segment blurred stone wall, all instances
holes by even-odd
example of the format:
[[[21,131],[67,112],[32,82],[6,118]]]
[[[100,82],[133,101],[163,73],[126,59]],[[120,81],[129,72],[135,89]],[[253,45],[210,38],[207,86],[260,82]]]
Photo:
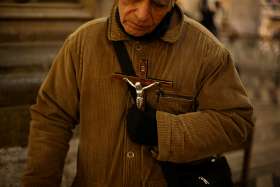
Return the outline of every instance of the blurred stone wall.
[[[113,0],[104,0],[100,1],[96,1],[96,4],[94,13],[95,17],[103,17],[109,15],[111,8],[113,4]]]

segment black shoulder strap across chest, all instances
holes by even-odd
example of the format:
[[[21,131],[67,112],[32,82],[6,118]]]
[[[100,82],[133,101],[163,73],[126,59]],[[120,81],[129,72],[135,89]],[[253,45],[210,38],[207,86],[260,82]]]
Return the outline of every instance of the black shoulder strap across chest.
[[[130,76],[134,76],[136,75],[135,72],[133,68],[132,61],[130,59],[129,55],[125,46],[123,42],[121,41],[113,41],[113,45],[116,52],[117,57],[123,73]]]
[[[114,49],[115,49],[119,64],[120,64],[121,69],[123,73],[129,76],[135,76],[136,74],[134,69],[133,68],[132,62],[130,58],[126,48],[123,42],[121,41],[113,41],[113,45]],[[136,99],[136,94],[134,89],[132,88],[134,87],[129,86],[129,89],[134,99],[135,97]]]

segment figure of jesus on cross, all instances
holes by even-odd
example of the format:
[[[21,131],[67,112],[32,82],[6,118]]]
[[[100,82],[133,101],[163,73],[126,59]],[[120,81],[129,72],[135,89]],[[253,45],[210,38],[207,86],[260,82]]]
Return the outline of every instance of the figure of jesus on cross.
[[[136,105],[138,109],[141,109],[143,104],[144,98],[144,90],[145,90],[152,87],[156,85],[159,85],[159,82],[155,82],[143,87],[141,84],[141,82],[137,82],[134,84],[127,78],[124,77],[123,80],[127,81],[131,86],[135,88],[136,92]]]

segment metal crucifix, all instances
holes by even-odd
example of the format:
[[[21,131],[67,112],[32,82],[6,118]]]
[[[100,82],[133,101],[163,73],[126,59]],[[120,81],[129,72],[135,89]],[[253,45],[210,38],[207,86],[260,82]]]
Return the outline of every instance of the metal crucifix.
[[[123,80],[129,83],[129,85],[135,88],[136,94],[136,105],[138,109],[143,109],[144,101],[144,91],[152,87],[157,86],[169,88],[173,88],[173,82],[171,81],[156,80],[152,79],[148,79],[143,77],[129,76],[118,73],[116,73],[112,75],[112,78]]]
[[[141,84],[141,82],[137,82],[134,84],[127,78],[123,78],[123,80],[127,81],[131,86],[135,88],[136,92],[136,105],[138,109],[141,109],[143,105],[144,99],[144,90],[145,90],[152,87],[156,85],[157,85],[161,84],[159,82],[155,82],[143,87]]]

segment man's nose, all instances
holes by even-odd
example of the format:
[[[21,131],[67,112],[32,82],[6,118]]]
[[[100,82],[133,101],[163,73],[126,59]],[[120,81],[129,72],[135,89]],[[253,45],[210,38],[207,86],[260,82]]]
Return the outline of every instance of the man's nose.
[[[137,8],[136,15],[138,19],[138,21],[146,21],[150,18],[151,14],[151,6],[149,0],[145,0],[139,3]]]

